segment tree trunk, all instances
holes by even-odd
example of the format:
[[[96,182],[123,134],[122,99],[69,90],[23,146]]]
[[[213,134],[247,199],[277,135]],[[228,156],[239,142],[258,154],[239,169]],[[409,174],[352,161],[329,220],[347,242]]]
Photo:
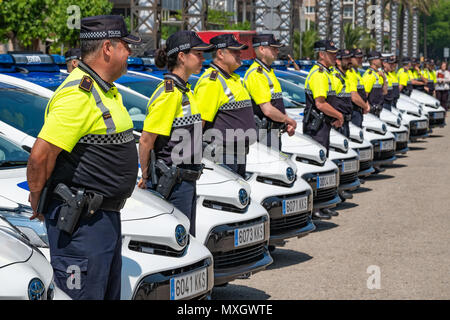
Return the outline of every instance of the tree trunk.
[[[402,57],[409,57],[409,18],[410,14],[408,6],[404,4],[402,9],[403,13],[403,19],[402,44]]]
[[[412,26],[412,48],[411,52],[413,57],[418,58],[419,56],[418,47],[420,46],[418,45],[419,41],[419,14],[418,10],[415,6],[413,9]]]
[[[357,27],[365,28],[366,24],[366,0],[355,0],[355,4],[356,26]]]
[[[396,56],[400,55],[399,54],[397,45],[398,39],[398,5],[397,1],[394,0],[390,2],[391,15],[390,24],[391,22],[390,29],[390,36],[391,34],[390,42],[391,48],[390,52]]]
[[[328,35],[328,18],[329,0],[317,0],[316,5],[317,10],[316,17],[317,24],[318,30],[318,35],[320,40],[324,40],[327,39]]]
[[[337,47],[339,48],[343,48],[342,43],[342,36],[343,14],[343,5],[342,0],[331,0],[331,38],[334,42]]]
[[[383,42],[384,26],[384,0],[376,0],[376,4],[375,19],[375,30],[376,46],[376,50],[380,52],[384,51],[383,50],[383,48],[384,40]]]

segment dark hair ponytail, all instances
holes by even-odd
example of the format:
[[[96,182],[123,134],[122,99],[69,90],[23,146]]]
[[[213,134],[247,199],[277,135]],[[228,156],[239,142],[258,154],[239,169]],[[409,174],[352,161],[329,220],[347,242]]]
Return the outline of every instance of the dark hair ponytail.
[[[168,70],[171,71],[177,66],[178,61],[178,53],[176,54],[172,54],[171,56],[167,56],[166,47],[159,49],[155,52],[155,64],[158,68],[163,69],[167,67]],[[188,49],[180,51],[186,54],[189,53],[190,49]]]

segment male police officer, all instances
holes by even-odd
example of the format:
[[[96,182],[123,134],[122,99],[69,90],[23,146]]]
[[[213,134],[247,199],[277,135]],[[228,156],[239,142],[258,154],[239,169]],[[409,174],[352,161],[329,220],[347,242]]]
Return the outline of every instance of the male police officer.
[[[394,85],[396,84],[398,88],[398,79],[395,73],[392,72],[392,67],[390,63],[391,56],[382,59],[383,69],[386,76],[387,82],[388,84],[387,93],[384,97],[383,108],[387,110],[391,111],[391,109],[394,104],[395,95],[394,90]]]
[[[266,144],[271,147],[281,151],[281,141],[280,130],[285,126],[287,132],[290,136],[294,135],[297,124],[295,120],[287,116],[282,96],[282,92],[280,84],[276,77],[271,65],[276,60],[279,53],[279,48],[283,46],[272,34],[261,34],[254,37],[252,41],[255,50],[256,58],[254,62],[247,71],[244,77],[244,85],[251,97],[255,115],[256,115],[259,129],[268,130],[268,134]]]
[[[350,81],[349,77],[347,77],[347,72],[351,67],[351,57],[352,55],[349,50],[343,49],[339,50],[336,56],[336,65],[332,70],[332,72],[335,77],[335,91],[340,104],[334,107],[343,114],[344,118],[344,122],[342,126],[338,131],[342,133],[344,136],[349,137],[350,135],[349,122],[351,121],[353,108],[352,99],[352,92],[356,93],[356,87],[353,82]]]
[[[399,80],[399,88],[400,92],[409,96],[410,96],[412,91],[413,87],[409,70],[411,67],[411,62],[410,58],[406,57],[405,56],[402,60],[402,65],[404,66],[397,71],[397,75]]]
[[[426,87],[428,91],[427,93],[432,96],[434,96],[435,86],[435,82],[437,82],[436,75],[433,65],[432,60],[430,59],[426,59],[424,68],[421,71],[422,76],[427,79],[427,83]]]
[[[380,52],[374,51],[368,52],[367,58],[370,64],[370,66],[363,76],[363,81],[366,92],[368,96],[368,101],[371,107],[371,113],[379,116],[380,113],[383,107],[384,97],[387,93],[387,80],[384,72],[380,69],[382,65],[381,56]]]
[[[126,72],[127,59],[131,51],[127,43],[139,44],[142,39],[129,35],[122,16],[97,16],[82,19],[80,36],[82,61],[55,92],[46,109],[44,125],[33,148],[28,162],[27,177],[30,190],[30,201],[34,213],[31,219],[44,215],[48,233],[51,259],[56,285],[66,292],[72,299],[119,299],[121,284],[121,225],[119,212],[134,189],[137,177],[138,161],[132,121],[123,105],[121,95],[112,83]]]
[[[413,88],[419,90],[423,92],[427,91],[428,93],[428,89],[429,88],[425,87],[427,83],[427,79],[422,75],[420,68],[420,63],[419,59],[415,58],[411,58],[412,64],[412,68],[408,71],[410,72],[412,76],[412,80]]]
[[[370,110],[370,106],[367,101],[367,97],[363,83],[361,75],[358,69],[362,67],[362,62],[364,54],[361,49],[356,48],[352,50],[351,64],[352,68],[347,71],[347,76],[354,87],[356,85],[357,92],[352,92],[352,102],[353,106],[352,119],[352,123],[359,127],[362,127],[363,118],[363,114],[367,114]]]
[[[334,86],[333,74],[328,69],[336,64],[336,54],[338,50],[330,40],[321,40],[314,43],[314,50],[318,55],[316,64],[312,68],[307,77],[305,84],[306,101],[305,116],[303,120],[303,132],[308,135],[321,144],[326,148],[328,157],[330,134],[332,125],[337,128],[342,127],[345,120],[343,115],[337,108],[340,103],[337,98]],[[330,219],[332,214],[337,215],[337,213],[331,210],[329,212],[317,211],[313,213],[315,218],[326,219]]]
[[[216,50],[213,54],[213,62],[200,78],[196,85],[194,93],[200,109],[202,120],[206,121],[205,130],[212,128],[220,131],[220,137],[214,136],[215,153],[223,153],[223,163],[227,165],[234,171],[245,178],[246,166],[246,156],[249,144],[256,141],[256,129],[251,100],[249,94],[242,84],[239,75],[233,72],[241,65],[240,53],[249,46],[239,43],[232,34],[224,34],[212,38],[209,42],[215,46]]]
[[[399,80],[398,76],[396,72],[397,66],[397,59],[396,57],[392,55],[387,59],[387,63],[388,63],[390,68],[390,72],[388,74],[389,79],[388,82],[392,83],[392,96],[393,98],[391,103],[391,107],[395,107],[397,106],[397,102],[400,96],[399,81]]]
[[[67,67],[67,72],[71,72],[77,67],[79,62],[81,59],[81,50],[78,48],[70,48],[65,54],[65,60]]]

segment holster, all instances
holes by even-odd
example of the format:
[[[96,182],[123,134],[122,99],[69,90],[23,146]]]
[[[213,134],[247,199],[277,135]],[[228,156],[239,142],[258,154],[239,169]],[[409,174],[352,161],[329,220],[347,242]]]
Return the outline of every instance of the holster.
[[[314,133],[318,131],[321,127],[323,124],[325,120],[325,115],[323,112],[319,112],[316,110],[312,108],[311,107],[310,115],[309,119],[310,119],[308,128]]]
[[[71,236],[78,222],[85,205],[86,199],[84,195],[85,191],[83,188],[78,189],[74,195],[69,187],[63,183],[59,183],[54,190],[53,193],[59,196],[63,200],[63,204],[60,209],[57,224],[57,228],[68,233]]]

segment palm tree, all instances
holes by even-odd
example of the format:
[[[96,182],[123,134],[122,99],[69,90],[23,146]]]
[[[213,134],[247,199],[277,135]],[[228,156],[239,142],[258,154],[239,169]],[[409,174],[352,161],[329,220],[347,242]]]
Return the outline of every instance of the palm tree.
[[[366,33],[364,28],[357,26],[354,27],[356,28],[352,28],[352,24],[350,23],[346,23],[343,28],[344,32],[344,40],[345,48],[347,49],[351,49],[359,47],[360,43],[360,41],[363,37],[365,33]]]
[[[366,24],[366,6],[367,0],[355,0],[355,26],[358,27],[364,28]]]
[[[376,0],[376,4],[377,8],[375,12],[375,30],[376,46],[376,50],[381,52],[382,50],[383,52],[383,45],[384,23],[384,0]]]
[[[316,18],[318,30],[318,35],[320,40],[324,40],[327,39],[328,33],[328,19],[329,1],[331,0],[317,0],[316,5]]]
[[[397,0],[393,0],[395,1],[390,1],[390,24],[391,22],[390,29],[390,50],[392,54],[397,55],[398,55],[397,51],[398,49],[397,45],[398,39],[398,26],[399,28],[398,19],[398,11],[399,5]]]
[[[343,5],[342,0],[331,0],[331,38],[334,42],[337,47],[340,48],[342,47],[342,35]]]

